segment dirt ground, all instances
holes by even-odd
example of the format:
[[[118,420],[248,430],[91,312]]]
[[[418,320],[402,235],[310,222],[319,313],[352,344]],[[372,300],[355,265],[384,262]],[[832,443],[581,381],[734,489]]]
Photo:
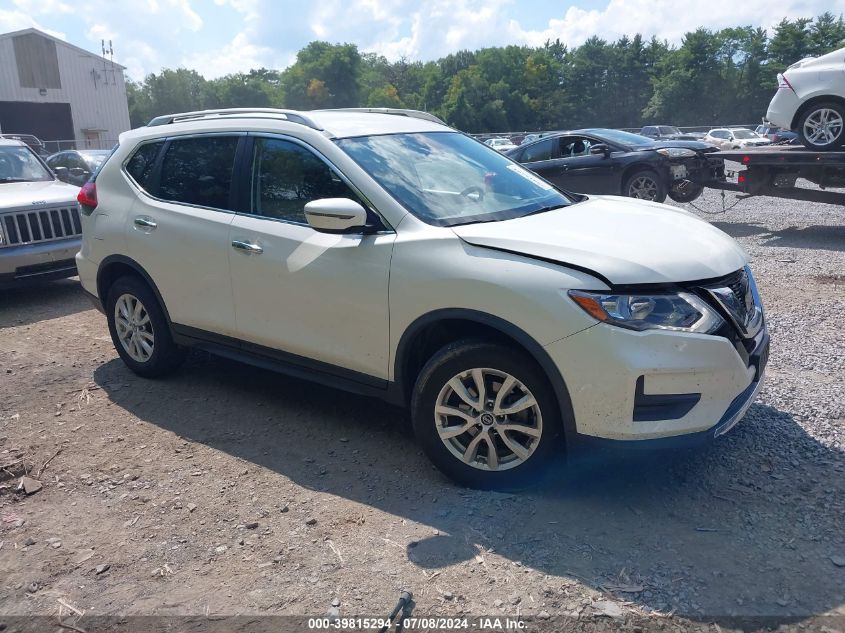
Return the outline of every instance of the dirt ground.
[[[0,585],[0,630],[21,630],[39,621],[38,630],[56,630],[59,621],[89,631],[98,616],[119,616],[113,630],[129,630],[133,616],[197,616],[208,625],[217,616],[249,616],[227,630],[245,629],[260,616],[386,616],[405,587],[414,593],[414,616],[466,616],[475,630],[483,630],[479,616],[524,617],[529,628],[618,630],[699,630],[775,628],[845,632],[845,416],[843,412],[845,296],[845,216],[835,207],[802,211],[801,202],[774,209],[768,201],[748,201],[713,221],[739,239],[750,254],[767,307],[773,342],[766,386],[743,422],[709,449],[672,455],[582,455],[534,490],[514,495],[461,489],[444,480],[415,446],[404,410],[199,353],[175,377],[154,381],[136,377],[117,359],[104,322],[72,280],[0,293],[0,467]],[[29,496],[15,491],[22,465],[44,488]]]

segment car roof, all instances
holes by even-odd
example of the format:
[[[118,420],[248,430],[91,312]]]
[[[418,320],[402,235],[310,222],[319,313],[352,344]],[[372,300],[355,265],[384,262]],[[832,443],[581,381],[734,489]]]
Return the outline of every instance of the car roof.
[[[0,146],[26,146],[26,144],[22,141],[0,137]]]

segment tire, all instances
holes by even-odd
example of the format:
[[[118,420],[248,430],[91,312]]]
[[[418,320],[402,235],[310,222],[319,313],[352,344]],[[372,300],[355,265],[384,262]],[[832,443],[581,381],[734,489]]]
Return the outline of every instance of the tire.
[[[833,150],[839,148],[845,141],[845,107],[837,103],[826,102],[815,104],[802,113],[799,119],[797,133],[802,144],[809,149],[819,151]],[[820,136],[815,136],[816,132]]]
[[[640,169],[631,174],[626,180],[623,186],[622,192],[624,196],[648,200],[662,203],[667,197],[667,185],[655,170],[647,169]]]
[[[165,314],[154,293],[143,280],[132,276],[125,276],[116,280],[109,289],[105,306],[109,329],[114,346],[124,363],[135,373],[143,377],[152,378],[163,376],[177,369],[183,362],[186,356],[186,350],[177,346],[173,341]]]
[[[477,489],[517,489],[539,482],[556,457],[563,455],[562,423],[556,398],[544,373],[527,354],[506,346],[475,340],[463,340],[445,346],[433,355],[421,370],[412,394],[411,411],[414,432],[424,451],[438,469],[458,484]],[[472,410],[467,399],[478,400],[477,378],[479,372],[490,403],[502,405],[496,408],[488,406]],[[464,431],[442,440],[441,433],[444,428]],[[505,424],[515,424],[531,433],[514,430],[504,432]],[[499,404],[496,396],[507,382],[510,386]],[[501,415],[492,415],[497,409],[502,411],[519,406],[523,408]],[[443,407],[460,412],[460,416],[443,413]],[[463,398],[454,386],[464,385]],[[459,456],[463,453],[468,456],[466,461]]]
[[[669,190],[668,195],[673,201],[680,203],[687,203],[695,200],[703,194],[704,186],[692,183],[688,183],[685,188],[681,189],[678,186],[674,186]]]

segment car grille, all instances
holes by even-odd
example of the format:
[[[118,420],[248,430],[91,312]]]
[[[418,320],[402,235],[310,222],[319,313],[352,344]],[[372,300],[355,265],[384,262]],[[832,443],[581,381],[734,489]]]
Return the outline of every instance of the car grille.
[[[758,333],[763,324],[763,314],[762,305],[753,280],[747,270],[743,268],[735,273],[703,288],[722,308],[726,313],[743,338],[752,338]]]
[[[0,248],[10,246],[45,242],[78,236],[82,234],[82,228],[78,208],[74,206],[66,207],[18,212],[0,215],[0,227],[2,227],[2,234],[5,238],[0,244]]]

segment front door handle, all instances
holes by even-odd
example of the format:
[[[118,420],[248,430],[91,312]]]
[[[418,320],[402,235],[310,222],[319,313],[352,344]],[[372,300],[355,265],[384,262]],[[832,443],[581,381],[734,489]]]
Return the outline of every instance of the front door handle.
[[[144,229],[153,230],[157,227],[157,223],[151,218],[147,216],[139,216],[134,219],[134,225],[139,228]]]
[[[230,243],[234,249],[241,251],[247,254],[259,254],[263,253],[263,248],[257,244],[242,240],[234,240]]]

